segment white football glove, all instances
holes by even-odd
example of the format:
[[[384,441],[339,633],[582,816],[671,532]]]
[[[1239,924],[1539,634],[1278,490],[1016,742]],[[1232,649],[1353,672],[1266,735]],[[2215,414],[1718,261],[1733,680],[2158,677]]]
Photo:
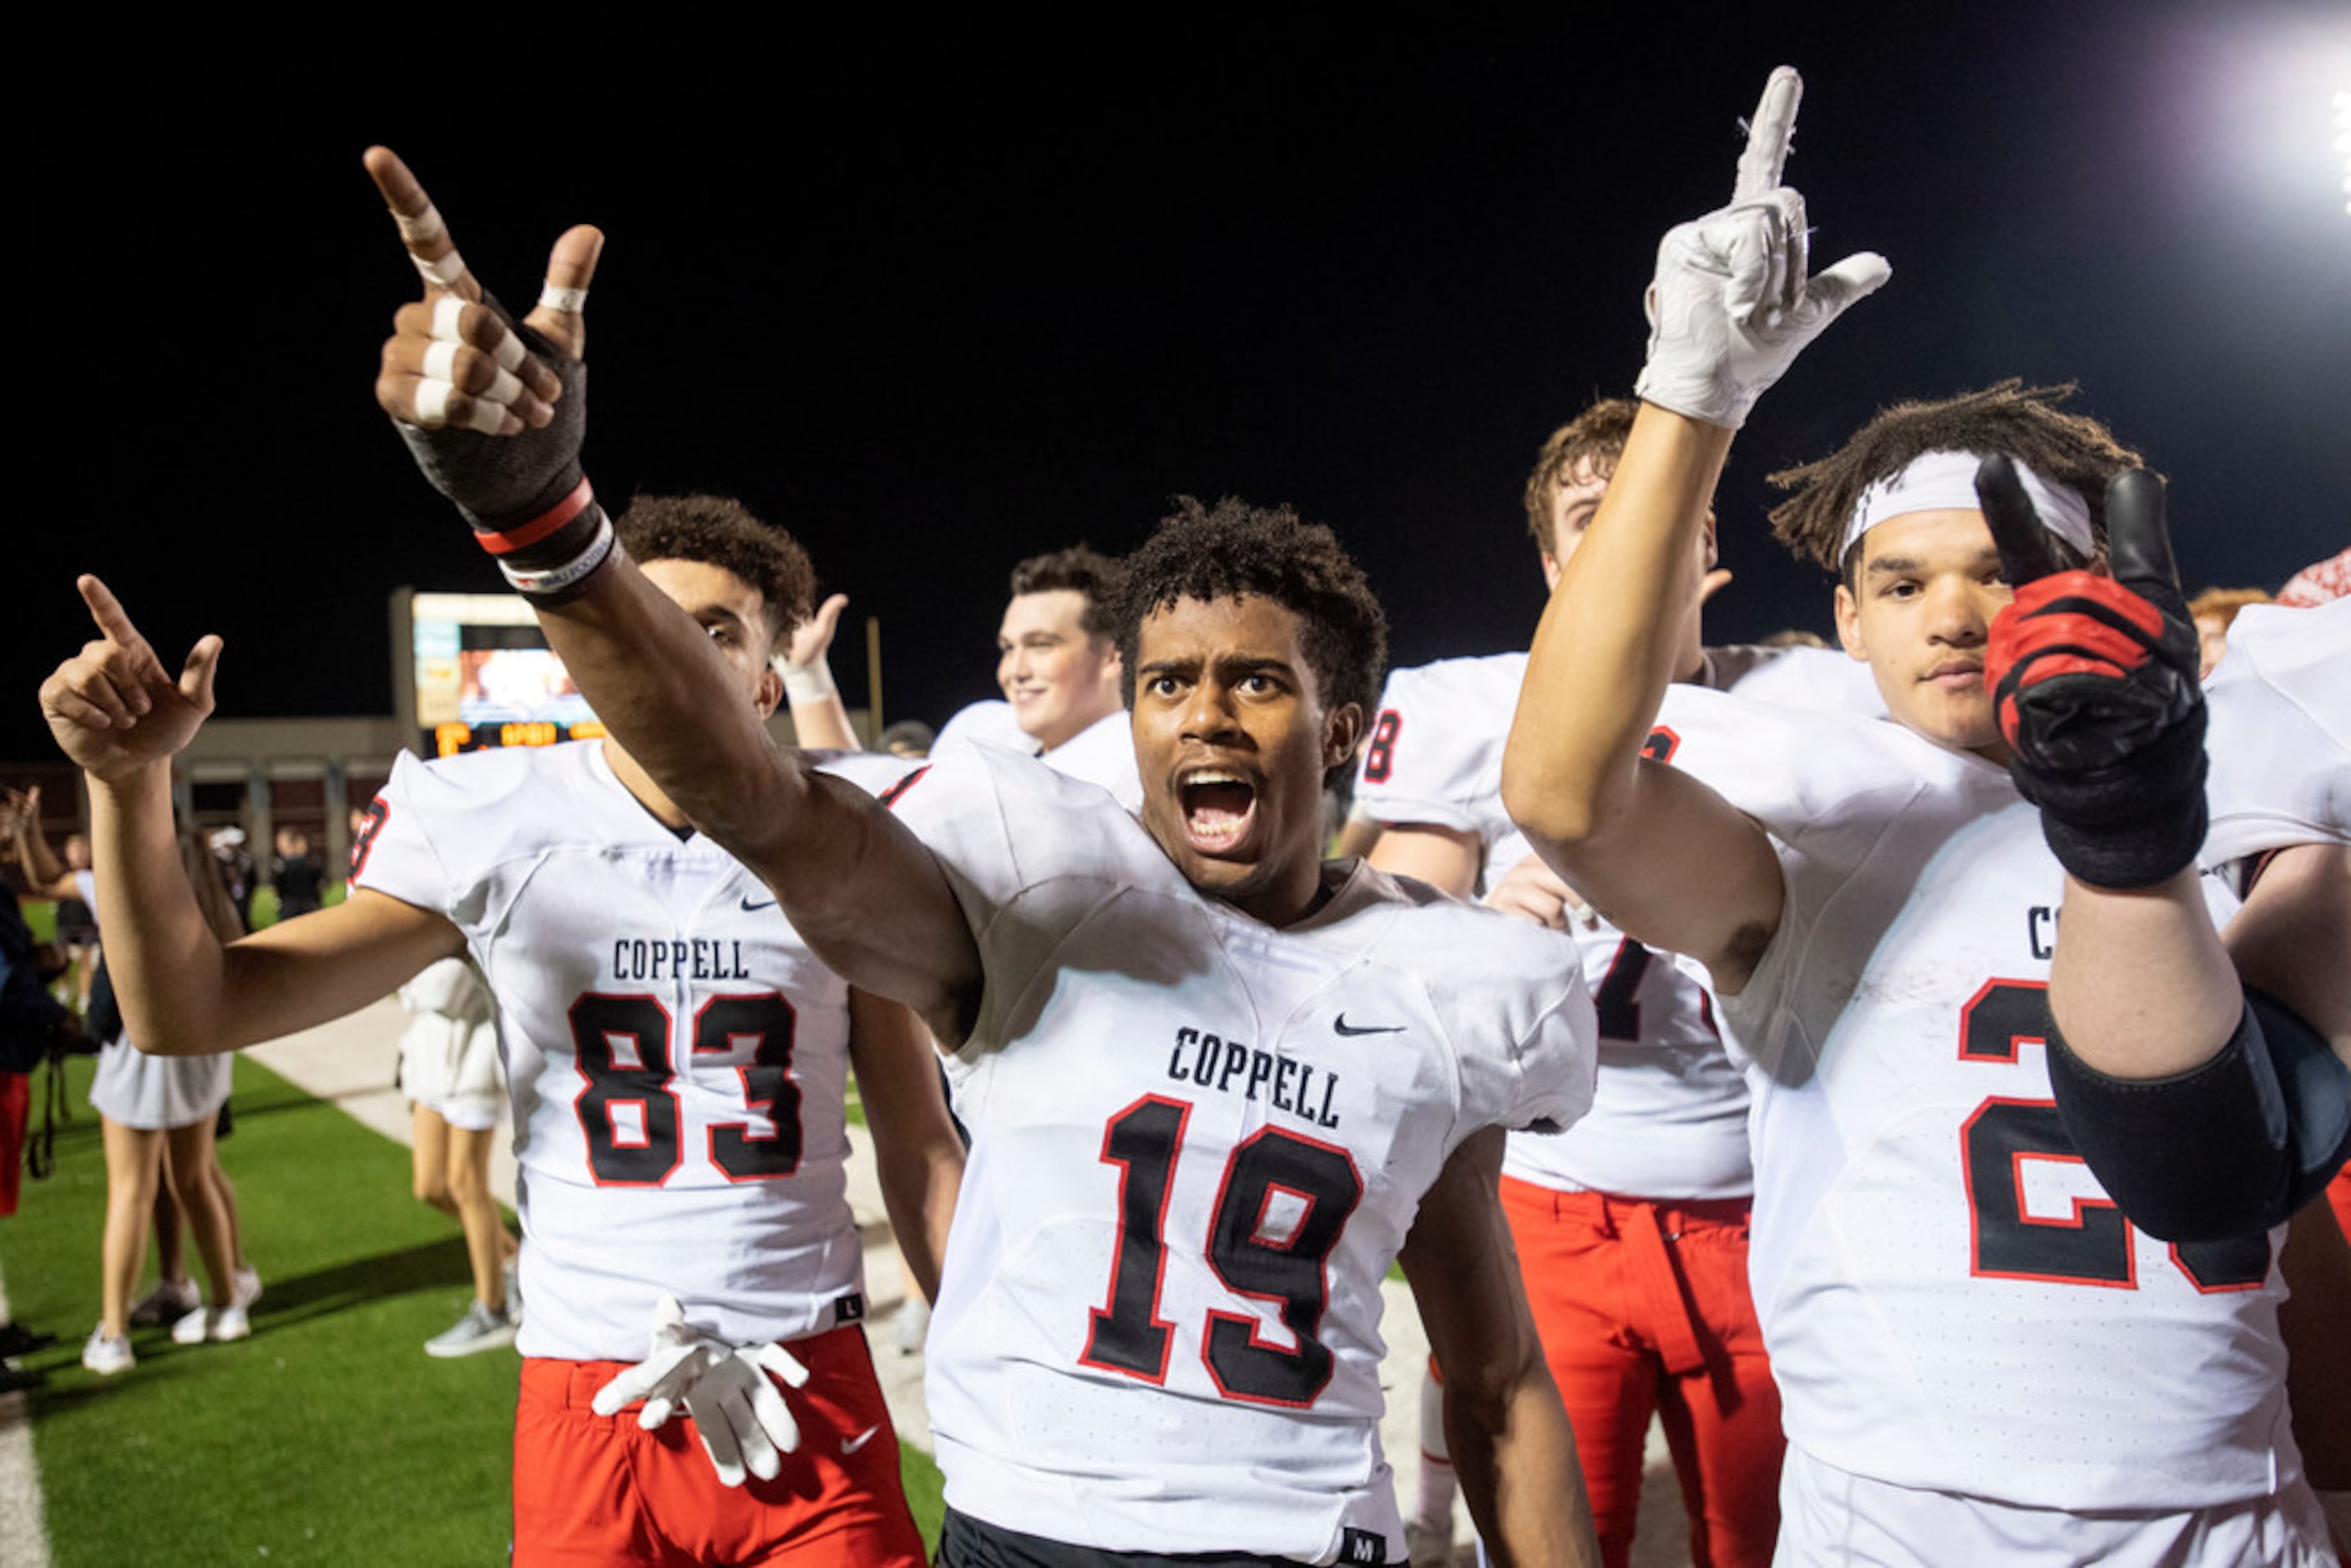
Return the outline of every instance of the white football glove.
[[[723,1485],[742,1486],[747,1472],[768,1480],[779,1473],[781,1456],[799,1448],[799,1430],[769,1372],[796,1388],[807,1385],[809,1371],[778,1344],[732,1346],[685,1323],[681,1304],[665,1295],[656,1304],[646,1360],[611,1378],[594,1396],[590,1406],[597,1415],[610,1416],[634,1401],[644,1401],[637,1421],[645,1430],[658,1429],[681,1407],[695,1422],[696,1433]]]
[[[1805,208],[1801,194],[1780,184],[1802,88],[1799,73],[1784,66],[1774,70],[1758,104],[1729,206],[1669,230],[1659,246],[1656,270],[1645,302],[1652,329],[1646,361],[1635,391],[1641,399],[1708,423],[1737,430],[1761,393],[1780,379],[1801,350],[1851,304],[1877,288],[1890,275],[1890,266],[1876,253],[1859,253],[1809,278]]]
[[[721,1481],[730,1487],[742,1485],[747,1472],[769,1480],[780,1471],[781,1456],[798,1449],[800,1431],[770,1373],[796,1388],[806,1385],[810,1372],[780,1345],[770,1343],[737,1347],[713,1363],[684,1394],[684,1406]]]

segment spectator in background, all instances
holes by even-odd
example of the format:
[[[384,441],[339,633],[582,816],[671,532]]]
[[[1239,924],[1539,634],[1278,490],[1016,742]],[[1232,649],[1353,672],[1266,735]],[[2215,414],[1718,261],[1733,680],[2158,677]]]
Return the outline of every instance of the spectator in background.
[[[2272,596],[2261,589],[2207,588],[2188,602],[2189,614],[2199,637],[2200,674],[2209,678],[2226,652],[2229,632],[2239,612],[2248,606],[2273,602]]]
[[[470,962],[447,956],[433,963],[399,988],[399,999],[412,1019],[401,1040],[401,1083],[412,1104],[413,1185],[416,1197],[458,1220],[465,1233],[475,1296],[455,1325],[425,1343],[426,1354],[442,1359],[467,1355],[512,1344],[519,1313],[514,1289],[514,1265],[518,1249],[490,1191],[489,1167],[496,1128],[505,1114],[505,1092],[493,998]]]
[[[207,1299],[174,1322],[171,1337],[183,1345],[240,1339],[250,1333],[248,1309],[262,1290],[256,1272],[240,1266],[233,1195],[217,1168],[214,1141],[216,1117],[228,1096],[233,1062],[226,1053],[167,1059],[141,1053],[118,1033],[103,1045],[89,1098],[100,1115],[108,1176],[108,1205],[102,1241],[101,1315],[82,1354],[84,1366],[105,1376],[128,1371],[137,1360],[130,1343],[131,1295],[143,1269],[158,1186],[166,1183],[193,1235],[210,1287]],[[219,870],[219,860],[184,825],[178,833],[181,859],[205,923],[225,942],[244,933]],[[82,899],[98,908],[94,877],[78,873]]]
[[[285,919],[317,910],[321,904],[326,874],[322,861],[314,853],[308,835],[298,829],[281,828],[275,834],[276,857],[272,870],[272,882],[277,896],[277,918]]]
[[[244,829],[232,825],[213,830],[206,835],[206,843],[217,865],[225,894],[243,930],[251,929],[251,897],[256,883],[256,869],[253,855],[246,848]]]

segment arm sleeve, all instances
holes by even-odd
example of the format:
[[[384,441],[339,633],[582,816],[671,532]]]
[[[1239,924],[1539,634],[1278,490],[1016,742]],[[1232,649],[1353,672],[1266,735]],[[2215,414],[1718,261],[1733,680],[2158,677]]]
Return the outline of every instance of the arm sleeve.
[[[2053,1034],[2049,1072],[2061,1119],[2089,1166],[2128,1218],[2158,1239],[2179,1242],[2228,1239],[2280,1224],[2319,1194],[2351,1154],[2351,1071],[2306,1022],[2269,997],[2250,989],[2239,1024],[2213,1059],[2189,1071],[2157,1080],[2116,1079],[2085,1065]]]

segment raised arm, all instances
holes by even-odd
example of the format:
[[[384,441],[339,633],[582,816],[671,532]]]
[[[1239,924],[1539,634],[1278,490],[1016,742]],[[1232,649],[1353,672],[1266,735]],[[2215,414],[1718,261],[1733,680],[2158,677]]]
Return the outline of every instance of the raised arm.
[[[860,747],[846,704],[839,694],[829,665],[829,653],[841,615],[849,603],[846,594],[831,594],[793,632],[781,663],[786,693],[797,744],[810,749],[857,750]]]
[[[1887,275],[1882,258],[1858,255],[1808,279],[1803,200],[1780,183],[1802,87],[1795,71],[1775,70],[1757,109],[1729,206],[1668,232],[1647,302],[1653,331],[1638,392],[1644,402],[1592,525],[1561,578],[1538,630],[1504,764],[1504,803],[1541,853],[1613,922],[1636,938],[1692,955],[1707,964],[1719,991],[1740,989],[1778,923],[1782,894],[1777,861],[1763,831],[1712,791],[1676,770],[1644,761],[1640,753],[1677,664],[1705,580],[1693,570],[1705,517],[1735,428],[1806,342]]]
[[[2001,460],[1986,460],[1977,486],[2018,595],[1993,624],[1986,670],[2020,789],[2041,808],[2045,838],[2068,873],[2049,998],[2061,1037],[2052,1043],[2051,1075],[2059,1112],[2085,1160],[2130,1219],[2165,1240],[2233,1237],[2282,1221],[2315,1196],[2351,1152],[2351,846],[2312,842],[2285,849],[2268,864],[2223,937],[2202,899],[2194,859],[2207,833],[2205,706],[2199,678],[2198,643],[2177,584],[2159,478],[2137,469],[2115,476],[2105,498],[2112,576],[2050,571],[2034,508]]]
[[[1489,1127],[1458,1149],[1426,1196],[1399,1260],[1413,1291],[1445,1388],[1446,1435],[1468,1503],[1491,1562],[1499,1564],[1553,1564],[1595,1568],[1601,1558],[1573,1432],[1547,1365],[1521,1284],[1512,1241],[1496,1193],[1505,1134]]]
[[[130,1037],[144,1049],[167,1054],[202,1054],[273,1039],[341,1016],[386,994],[434,959],[459,950],[461,936],[446,917],[363,891],[341,904],[225,946],[200,909],[180,856],[171,799],[171,765],[211,711],[220,640],[208,636],[194,645],[177,677],[168,672],[103,582],[86,575],[78,584],[100,634],[44,683],[40,701],[56,739],[89,779],[93,813],[92,852],[109,963]]]
[[[464,512],[511,584],[530,600],[553,646],[614,738],[698,827],[765,880],[810,947],[855,986],[914,1008],[944,1043],[959,1045],[976,1015],[981,980],[977,949],[943,872],[911,832],[862,789],[816,772],[799,753],[775,748],[755,712],[730,695],[726,666],[702,630],[641,574],[619,548],[580,465],[585,426],[584,304],[603,237],[583,225],[556,242],[539,306],[517,324],[493,304],[463,262],[424,191],[392,152],[377,147],[365,159],[425,283],[425,298],[399,310],[375,390],[431,480]]]
[[[40,791],[37,786],[24,791],[9,791],[5,806],[13,849],[31,895],[56,901],[74,896],[76,890],[75,877],[51,848],[40,826]]]

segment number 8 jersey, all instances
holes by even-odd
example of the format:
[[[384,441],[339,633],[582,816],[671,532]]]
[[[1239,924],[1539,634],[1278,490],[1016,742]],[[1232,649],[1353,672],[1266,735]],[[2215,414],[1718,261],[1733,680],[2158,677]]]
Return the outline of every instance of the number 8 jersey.
[[[530,1357],[632,1361],[641,1358],[657,1296],[675,1295],[695,1325],[737,1344],[804,1337],[862,1315],[861,1249],[845,1195],[848,988],[807,950],[758,879],[704,837],[666,829],[613,776],[598,743],[479,752],[426,764],[402,756],[354,847],[353,884],[444,915],[458,926],[494,992],[512,1103],[523,1229],[521,1352]]]
[[[949,1504],[985,1522],[1078,1546],[1171,1553],[1243,1551],[1309,1561],[1401,1561],[1401,1526],[1378,1440],[1381,1285],[1427,1189],[1460,1143],[1485,1126],[1570,1123],[1588,1106],[1593,1075],[1591,1009],[1565,937],[1346,865],[1324,867],[1327,903],[1298,925],[1274,929],[1194,890],[1150,834],[1105,794],[1008,753],[976,751],[937,765],[896,804],[944,867],[979,947],[986,983],[976,1029],[951,1068],[956,1111],[974,1134],[929,1341],[927,1396]]]

